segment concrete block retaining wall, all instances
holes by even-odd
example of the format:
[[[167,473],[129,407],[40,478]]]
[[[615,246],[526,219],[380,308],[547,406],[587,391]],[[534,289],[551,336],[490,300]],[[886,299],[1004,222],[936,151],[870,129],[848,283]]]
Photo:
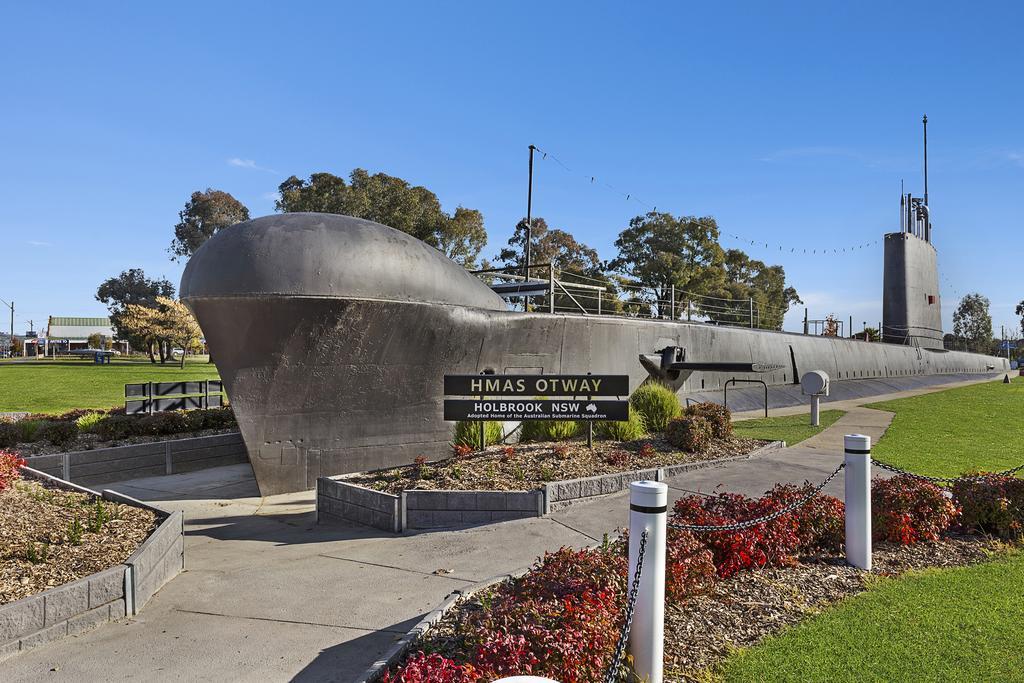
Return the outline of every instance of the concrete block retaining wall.
[[[108,448],[29,457],[28,461],[32,468],[67,481],[88,485],[152,476],[183,473],[208,468],[248,462],[247,452],[240,433],[229,433]]]
[[[685,472],[714,466],[739,459],[728,458],[548,483],[542,489],[531,491],[443,491],[407,490],[396,496],[346,482],[347,475],[318,478],[317,483],[317,505],[318,523],[348,521],[395,533],[408,529],[426,529],[485,524],[516,519],[539,517],[577,501],[623,491],[632,481],[649,480],[659,481]],[[767,444],[742,457],[752,457],[786,445],[781,441]]]
[[[156,511],[162,519],[154,532],[125,562],[79,580],[0,606],[0,660],[37,646],[68,636],[77,635],[110,621],[137,614],[158,588],[182,571],[184,558],[183,535],[183,518],[181,512],[167,513],[111,491],[100,493],[72,485],[44,473],[25,468],[25,476],[44,480],[62,487],[120,503],[142,506]]]

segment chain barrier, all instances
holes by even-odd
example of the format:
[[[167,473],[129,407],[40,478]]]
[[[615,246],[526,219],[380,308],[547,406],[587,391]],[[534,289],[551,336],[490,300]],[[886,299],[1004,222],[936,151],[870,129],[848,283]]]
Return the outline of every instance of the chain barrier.
[[[626,607],[624,624],[614,652],[612,662],[605,676],[604,683],[613,683],[617,680],[619,671],[621,667],[631,627],[639,586],[648,535],[649,531],[645,530],[641,533],[638,551],[636,572],[629,593]]]
[[[910,472],[872,458],[872,464],[884,470],[900,475],[904,475],[919,480],[926,481],[937,484],[951,484],[963,481],[983,481],[992,477],[1011,476],[1024,469],[1024,464],[1018,466],[1001,472],[987,473],[976,475],[956,477],[938,477],[918,474]]]
[[[669,523],[668,527],[674,529],[695,532],[739,531],[772,521],[797,509],[806,504],[821,492],[839,473],[845,467],[845,463],[841,463],[829,476],[809,493],[801,498],[769,514],[759,518],[720,525],[694,525],[674,523]]]

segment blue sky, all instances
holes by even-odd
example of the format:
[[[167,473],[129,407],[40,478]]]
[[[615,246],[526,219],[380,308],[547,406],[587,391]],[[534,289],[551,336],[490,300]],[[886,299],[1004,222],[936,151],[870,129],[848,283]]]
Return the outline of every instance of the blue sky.
[[[818,258],[788,253],[789,248],[830,249],[870,242],[897,228],[900,180],[917,195],[921,190],[921,114],[929,114],[930,194],[948,330],[956,295],[977,290],[992,299],[994,324],[1016,325],[1012,305],[1023,298],[1016,246],[1024,242],[1019,205],[1024,169],[1021,6],[950,3],[703,3],[700,8],[666,4],[548,3],[175,3],[7,4],[0,32],[0,111],[0,298],[17,301],[17,330],[51,315],[104,314],[93,293],[102,280],[132,266],[178,281],[182,267],[166,255],[177,213],[193,190],[212,187],[230,191],[256,216],[272,213],[275,188],[286,176],[322,171],[346,174],[355,166],[397,175],[434,190],[448,210],[462,204],[484,212],[493,256],[524,212],[527,146],[532,143],[556,155],[572,172],[548,159],[537,161],[534,212],[612,257],[614,237],[645,207],[620,193],[628,193],[663,211],[716,216],[723,232],[787,248],[744,247],[752,256],[781,264],[815,316],[875,322],[881,317],[881,246]],[[787,329],[796,329],[802,310],[787,317]]]

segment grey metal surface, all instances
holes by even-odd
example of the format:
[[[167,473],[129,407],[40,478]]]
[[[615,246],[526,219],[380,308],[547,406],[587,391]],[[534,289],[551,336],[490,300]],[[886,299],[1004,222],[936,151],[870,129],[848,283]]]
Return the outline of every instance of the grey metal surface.
[[[897,344],[907,344],[936,349],[943,349],[940,294],[936,250],[930,243],[912,233],[901,232],[886,234],[884,240],[883,306],[882,334],[884,341]]]
[[[504,311],[506,304],[477,278],[425,243],[400,231],[366,220],[333,214],[287,213],[262,217],[226,228],[204,244],[189,261],[182,276],[180,293],[182,299],[248,296],[271,296],[340,297],[361,299],[459,305]]]
[[[443,375],[488,372],[516,374],[625,374],[633,389],[649,376],[639,358],[670,346],[686,348],[688,360],[778,364],[779,371],[754,374],[696,371],[672,383],[682,396],[720,389],[733,376],[764,380],[771,387],[793,386],[803,372],[823,369],[832,379],[833,391],[842,381],[961,373],[977,374],[1006,369],[1005,360],[979,355],[778,332],[634,318],[511,312],[487,287],[431,247],[385,226],[341,216],[286,214],[238,224],[209,239],[188,264],[182,282],[182,296],[195,313],[210,344],[240,426],[263,495],[314,488],[317,477],[409,463],[419,455],[433,460],[449,453],[452,425],[443,421]]]

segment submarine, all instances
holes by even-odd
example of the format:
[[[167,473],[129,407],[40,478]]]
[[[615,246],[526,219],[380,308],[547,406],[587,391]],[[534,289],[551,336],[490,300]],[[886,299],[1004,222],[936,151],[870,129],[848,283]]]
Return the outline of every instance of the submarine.
[[[443,376],[450,374],[577,374],[628,375],[631,390],[650,377],[670,384],[682,398],[715,399],[731,378],[763,381],[775,405],[800,402],[798,377],[809,370],[824,370],[832,379],[832,394],[873,395],[930,383],[1008,371],[1006,359],[940,349],[928,335],[882,343],[676,320],[514,310],[487,284],[431,246],[407,234],[375,222],[337,214],[285,213],[256,218],[221,230],[200,247],[188,262],[181,280],[181,296],[202,327],[239,424],[262,496],[314,488],[318,477],[408,464],[421,455],[433,460],[449,455],[453,424],[443,421]],[[886,237],[886,330],[900,332],[937,327],[937,299],[928,304],[919,290],[937,286],[933,247],[912,231],[902,230]],[[694,363],[682,371],[665,364],[667,355]]]

